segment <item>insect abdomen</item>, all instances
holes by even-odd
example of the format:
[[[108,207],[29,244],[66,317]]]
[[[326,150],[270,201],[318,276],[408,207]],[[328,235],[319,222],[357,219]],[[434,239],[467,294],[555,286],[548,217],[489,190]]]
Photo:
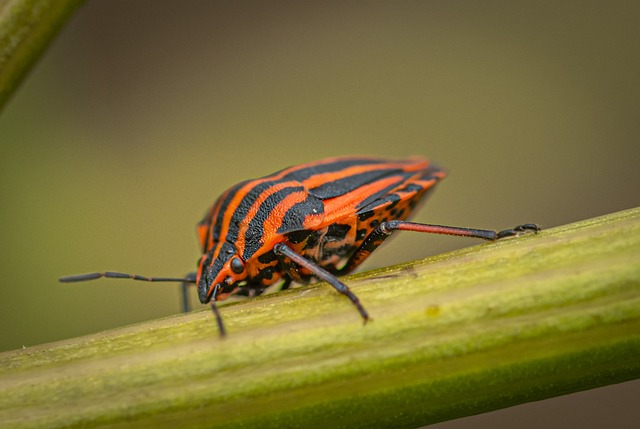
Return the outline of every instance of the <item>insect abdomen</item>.
[[[334,214],[338,207],[344,213],[342,217],[331,224],[312,230],[293,231],[286,235],[290,246],[305,257],[330,272],[336,274],[347,274],[342,269],[367,237],[380,223],[392,220],[405,220],[410,216],[418,204],[438,181],[445,177],[445,172],[423,160],[423,168],[416,171],[415,164],[408,164],[410,168],[389,171],[376,179],[353,188],[351,192],[335,198],[325,200],[324,212],[328,215]],[[359,197],[361,187],[366,186],[372,188],[379,184],[377,191],[364,197]],[[309,277],[311,273],[302,273],[301,278]]]

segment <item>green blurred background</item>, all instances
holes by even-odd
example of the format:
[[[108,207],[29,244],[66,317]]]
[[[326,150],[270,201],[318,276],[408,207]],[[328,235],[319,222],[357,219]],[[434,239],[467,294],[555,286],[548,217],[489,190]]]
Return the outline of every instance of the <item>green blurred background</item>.
[[[446,167],[450,174],[415,220],[460,226],[503,228],[529,221],[550,227],[636,206],[640,203],[640,3],[632,1],[543,1],[285,2],[135,1],[88,2],[70,21],[0,115],[0,212],[2,276],[0,291],[0,351],[81,335],[179,312],[177,285],[106,280],[74,285],[58,284],[58,276],[108,269],[147,275],[179,276],[194,269],[198,254],[194,226],[214,199],[229,186],[243,179],[264,175],[287,166],[329,156],[367,154],[395,157],[424,154]],[[364,269],[417,258],[476,243],[465,239],[401,234],[373,256]]]

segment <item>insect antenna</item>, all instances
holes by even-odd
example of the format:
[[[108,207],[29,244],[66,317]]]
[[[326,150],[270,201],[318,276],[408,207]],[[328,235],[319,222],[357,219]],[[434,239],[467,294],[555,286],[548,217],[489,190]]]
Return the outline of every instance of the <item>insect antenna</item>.
[[[162,277],[150,277],[133,274],[129,274],[117,272],[105,271],[107,272],[99,272],[75,275],[66,276],[59,278],[59,282],[68,283],[79,282],[93,280],[101,278],[108,278],[127,279],[151,282],[180,282],[181,284],[182,309],[185,313],[190,311],[190,307],[188,293],[188,288],[190,283],[196,283],[196,278],[195,273],[191,273],[182,278]]]
[[[196,281],[195,276],[190,274],[183,278],[157,277],[148,277],[135,274],[129,274],[107,271],[105,272],[99,272],[75,275],[65,276],[60,278],[59,281],[65,283],[87,281],[102,278],[121,278],[152,282],[176,282],[195,283]]]

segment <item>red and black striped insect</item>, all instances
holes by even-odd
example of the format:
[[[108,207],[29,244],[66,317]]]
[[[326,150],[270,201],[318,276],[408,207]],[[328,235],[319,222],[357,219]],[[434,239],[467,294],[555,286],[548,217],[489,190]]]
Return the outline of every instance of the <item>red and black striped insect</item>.
[[[270,285],[283,280],[282,290],[288,288],[292,281],[307,283],[314,279],[324,280],[350,300],[365,322],[371,318],[357,297],[338,277],[353,271],[395,230],[400,230],[473,237],[489,240],[512,236],[524,231],[538,231],[536,224],[525,224],[501,231],[453,227],[409,222],[405,220],[446,175],[439,167],[422,158],[394,160],[369,157],[350,157],[346,158],[331,158],[287,168],[265,177],[239,183],[222,194],[197,226],[198,236],[202,252],[197,272],[182,278],[156,278],[112,272],[94,273],[60,278],[62,282],[84,281],[103,277],[153,281],[170,281],[196,284],[200,301],[211,304],[221,335],[225,336],[225,328],[215,303],[235,294],[249,296],[259,295]]]

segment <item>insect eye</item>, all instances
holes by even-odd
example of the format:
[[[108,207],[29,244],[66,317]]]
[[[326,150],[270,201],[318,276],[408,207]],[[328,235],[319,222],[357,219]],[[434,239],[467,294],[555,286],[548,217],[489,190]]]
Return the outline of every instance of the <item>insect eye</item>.
[[[231,260],[231,268],[233,272],[237,274],[241,274],[244,270],[244,264],[239,258],[235,257]]]

